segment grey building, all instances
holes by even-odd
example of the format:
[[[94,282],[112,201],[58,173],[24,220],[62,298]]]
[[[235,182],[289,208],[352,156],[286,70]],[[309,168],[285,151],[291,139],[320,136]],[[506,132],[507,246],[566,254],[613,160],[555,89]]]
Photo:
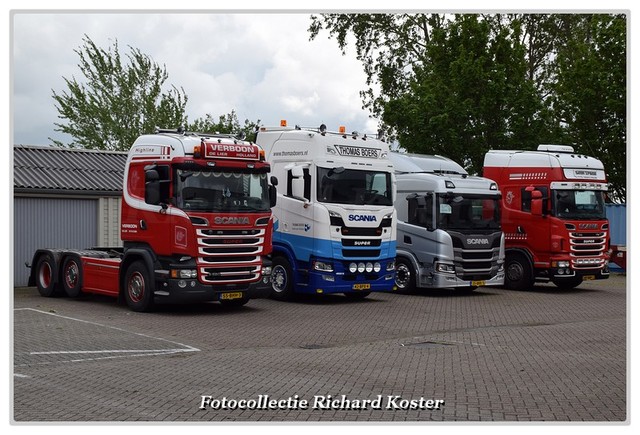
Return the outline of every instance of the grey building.
[[[127,152],[115,152],[60,148],[44,146],[21,146],[14,146],[13,160],[14,182],[14,286],[26,286],[30,270],[24,264],[31,263],[34,252],[39,248],[87,248],[95,246],[121,246],[119,229],[120,225],[120,205],[123,175],[127,156]]]

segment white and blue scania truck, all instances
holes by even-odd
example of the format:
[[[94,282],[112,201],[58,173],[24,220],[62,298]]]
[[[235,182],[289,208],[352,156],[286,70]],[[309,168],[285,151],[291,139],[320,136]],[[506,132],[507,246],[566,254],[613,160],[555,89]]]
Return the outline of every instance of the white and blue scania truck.
[[[273,241],[272,296],[277,299],[289,299],[294,293],[313,294],[331,294],[342,293],[349,298],[364,298],[372,292],[395,290],[396,214],[394,206],[396,186],[393,165],[388,159],[389,145],[382,140],[357,133],[346,134],[342,126],[339,132],[328,132],[325,125],[315,128],[287,127],[283,120],[280,127],[260,127],[255,140],[265,151],[273,173],[280,180],[279,199],[273,211],[275,216]]]

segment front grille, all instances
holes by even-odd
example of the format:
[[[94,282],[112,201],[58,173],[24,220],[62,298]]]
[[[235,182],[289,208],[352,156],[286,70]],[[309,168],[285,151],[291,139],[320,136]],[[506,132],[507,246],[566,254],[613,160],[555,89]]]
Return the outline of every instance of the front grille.
[[[382,227],[376,227],[372,228],[368,227],[349,227],[343,226],[341,229],[341,234],[347,236],[370,236],[377,237],[382,234]]]
[[[210,245],[221,245],[226,246],[254,244],[260,243],[262,239],[258,238],[233,238],[225,237],[227,238],[211,239],[203,239],[203,243]]]
[[[250,267],[228,267],[224,269],[209,267],[200,268],[200,275],[205,283],[249,282],[254,281],[260,277],[261,265]]]
[[[362,249],[344,249],[342,250],[344,258],[351,258],[355,257],[364,258],[376,258],[380,256],[380,250]]]
[[[255,229],[239,229],[235,230],[227,229],[222,230],[206,229],[201,230],[197,230],[199,235],[208,236],[234,236],[263,235],[265,230]]]
[[[485,238],[489,240],[489,245],[482,247],[489,248],[500,248],[500,237],[495,235],[488,236],[475,236],[481,238]],[[452,237],[453,248],[457,248],[464,249],[465,247],[463,240],[463,238],[472,238],[474,237],[463,235],[456,235],[456,237]]]
[[[228,256],[220,257],[215,257],[209,256],[199,257],[200,263],[211,264],[217,264],[221,266],[227,266],[238,263],[249,263],[256,262],[260,260],[260,256],[243,256],[237,255],[232,257]]]
[[[500,248],[501,233],[497,233],[479,236],[472,236],[460,233],[450,232],[454,249],[454,265],[458,278],[465,280],[483,280],[490,279],[497,273]],[[482,246],[476,246],[472,245],[466,246],[464,240],[471,239],[487,239],[487,243]]]
[[[342,239],[342,246],[346,246],[351,247],[355,246],[358,247],[376,247],[381,246],[381,239]]]
[[[196,261],[199,269],[199,275],[201,282],[209,284],[221,284],[233,282],[253,282],[260,279],[262,262],[261,255],[264,251],[264,241],[265,229],[198,229],[197,234],[199,256]]]
[[[578,269],[591,269],[603,267],[605,262],[603,255],[606,249],[606,244],[607,232],[598,231],[596,232],[569,232],[570,253],[573,268]]]
[[[476,251],[468,250],[460,250],[460,254],[462,261],[467,262],[492,260],[494,251],[493,250],[480,250]]]
[[[217,248],[200,248],[200,254],[219,255],[224,255],[226,256],[232,254],[232,255],[239,254],[257,254],[261,252],[262,248],[261,246],[255,247],[251,247],[231,246],[233,247]]]

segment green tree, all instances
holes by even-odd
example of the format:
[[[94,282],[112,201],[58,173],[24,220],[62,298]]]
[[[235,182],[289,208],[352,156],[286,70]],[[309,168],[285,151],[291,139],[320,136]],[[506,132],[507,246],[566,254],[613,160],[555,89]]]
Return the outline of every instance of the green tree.
[[[106,50],[97,46],[86,34],[83,39],[83,45],[74,51],[80,56],[79,68],[85,80],[79,81],[74,77],[70,79],[65,78],[67,89],[59,93],[53,90],[53,97],[60,117],[65,122],[55,123],[57,131],[68,134],[73,138],[73,142],[67,144],[51,139],[55,145],[110,150],[127,150],[136,138],[143,133],[151,133],[156,126],[169,127],[182,125],[186,122],[185,107],[188,99],[182,88],[171,87],[167,90],[163,90],[164,83],[169,78],[166,68],[155,63],[149,56],[130,46],[130,53],[125,56],[129,63],[124,63],[116,41]]]
[[[522,33],[521,26],[514,24],[501,15],[491,16],[465,14],[452,16],[440,15],[369,15],[351,16],[351,23],[333,16],[314,17],[310,30],[314,38],[321,29],[328,26],[332,35],[337,35],[339,45],[344,50],[347,43],[346,33],[351,30],[356,38],[356,50],[365,67],[370,87],[364,92],[365,106],[396,134],[401,146],[412,152],[443,154],[461,163],[472,173],[480,172],[484,155],[488,149],[516,146],[530,148],[537,141],[545,123],[540,117],[542,106],[533,82],[527,78],[526,47],[521,43]],[[380,90],[377,96],[372,89],[372,83],[377,83]]]
[[[553,85],[554,94],[552,100],[559,122],[564,125],[571,142],[576,146],[578,152],[596,157],[604,163],[610,185],[610,197],[617,202],[624,202],[626,197],[626,100],[627,92],[626,61],[627,57],[626,44],[627,20],[625,15],[588,14],[566,17],[561,36],[562,46],[558,49],[555,63],[557,75],[557,80]]]
[[[211,114],[206,114],[204,118],[198,118],[191,123],[187,123],[186,127],[188,131],[204,133],[225,133],[237,135],[242,134],[248,140],[255,140],[255,134],[260,124],[260,120],[253,122],[246,119],[242,126],[234,109],[229,114],[220,115],[217,122]]]
[[[540,143],[574,144],[580,152],[601,158],[609,175],[613,198],[624,202],[626,171],[626,43],[627,22],[625,15],[591,14],[491,14],[486,15],[402,14],[322,14],[312,16],[309,31],[312,40],[325,30],[335,39],[344,55],[348,44],[353,43],[367,77],[365,89],[361,91],[364,107],[381,120],[383,128],[399,139],[401,146],[411,151],[443,154],[461,163],[472,173],[480,172],[484,153],[489,149],[533,149]]]

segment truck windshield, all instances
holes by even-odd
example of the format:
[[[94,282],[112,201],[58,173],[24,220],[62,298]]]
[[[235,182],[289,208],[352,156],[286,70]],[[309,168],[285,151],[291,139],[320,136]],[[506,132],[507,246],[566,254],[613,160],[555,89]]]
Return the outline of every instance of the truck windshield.
[[[332,168],[318,168],[318,184],[317,197],[319,202],[344,204],[369,205],[381,205],[388,206],[392,205],[392,188],[391,173],[385,172],[346,169],[342,167]]]
[[[499,199],[497,196],[493,197],[476,195],[460,195],[447,193],[438,195],[436,208],[437,216],[437,227],[441,229],[455,229],[459,230],[470,229],[482,229],[495,230],[500,229],[500,212]]]
[[[554,216],[567,219],[582,219],[593,220],[606,218],[604,203],[604,192],[600,191],[578,190],[552,190],[552,212]]]
[[[233,212],[241,212],[268,211],[270,205],[268,192],[267,173],[248,173],[231,171],[211,170],[190,170],[176,169],[175,194],[176,206],[186,211]]]

